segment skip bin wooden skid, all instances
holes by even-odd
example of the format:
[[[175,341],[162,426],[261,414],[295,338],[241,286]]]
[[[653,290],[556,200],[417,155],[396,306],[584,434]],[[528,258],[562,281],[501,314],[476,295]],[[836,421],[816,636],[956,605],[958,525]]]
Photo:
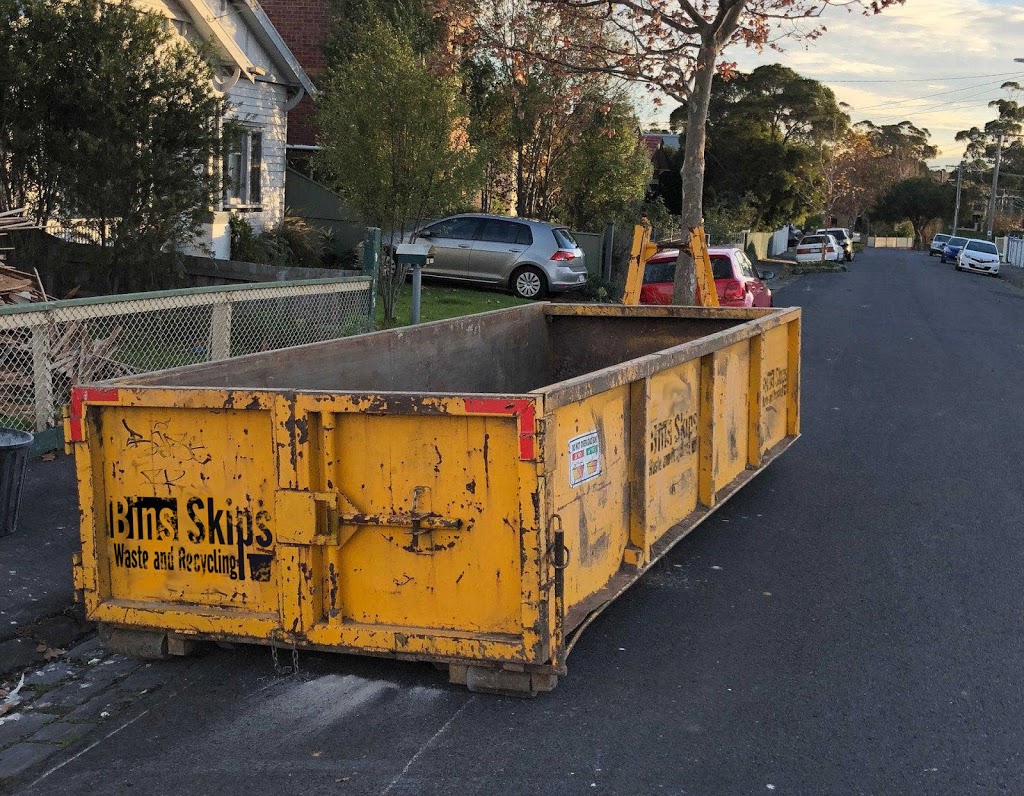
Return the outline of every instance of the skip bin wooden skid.
[[[799,435],[800,310],[760,310],[538,304],[129,378],[76,389],[65,432],[76,453],[82,510],[82,553],[74,571],[89,614],[122,647],[177,653],[197,639],[229,640],[447,663],[453,680],[476,690],[532,694],[555,687],[574,634],[700,521],[790,445]]]

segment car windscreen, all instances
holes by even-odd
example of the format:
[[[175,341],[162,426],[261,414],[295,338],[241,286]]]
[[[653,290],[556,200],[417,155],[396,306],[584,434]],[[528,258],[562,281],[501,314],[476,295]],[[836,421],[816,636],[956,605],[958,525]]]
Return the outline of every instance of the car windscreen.
[[[825,240],[823,236],[807,236],[803,238],[800,242],[799,246],[816,245],[821,245]]]
[[[673,282],[676,263],[674,259],[661,262],[648,262],[645,267],[644,279],[643,280],[644,284]]]
[[[943,234],[938,234],[933,238],[933,242],[944,243],[950,240],[951,236]]]
[[[578,248],[578,244],[567,229],[559,228],[554,228],[552,231],[559,248],[564,249],[574,249]]]
[[[953,247],[962,247],[967,243],[967,239],[959,237],[954,237],[947,240],[947,245]]]
[[[993,254],[998,254],[998,250],[995,245],[989,242],[981,241],[970,241],[965,245],[965,250]]]

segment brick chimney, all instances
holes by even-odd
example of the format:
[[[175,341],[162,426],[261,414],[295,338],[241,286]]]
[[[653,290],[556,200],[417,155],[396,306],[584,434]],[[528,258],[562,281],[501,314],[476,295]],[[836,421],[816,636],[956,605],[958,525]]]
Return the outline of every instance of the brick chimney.
[[[327,8],[327,0],[262,0],[261,5],[300,64],[318,88],[318,77],[322,74],[325,64],[321,46],[328,34],[330,21],[330,15]],[[316,143],[314,120],[315,109],[313,101],[306,97],[288,115],[288,143],[298,145],[312,145]]]

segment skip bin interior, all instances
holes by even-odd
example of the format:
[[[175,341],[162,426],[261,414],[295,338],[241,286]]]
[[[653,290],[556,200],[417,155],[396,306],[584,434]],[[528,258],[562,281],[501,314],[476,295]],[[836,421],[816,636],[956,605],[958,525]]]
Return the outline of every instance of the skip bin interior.
[[[627,317],[593,314],[594,307],[535,304],[480,315],[303,346],[290,349],[260,353],[221,362],[191,366],[123,380],[134,384],[159,386],[376,392],[524,393],[726,330],[751,320],[742,310],[733,317],[701,317],[702,311],[691,308],[635,308],[644,314],[631,314]]]

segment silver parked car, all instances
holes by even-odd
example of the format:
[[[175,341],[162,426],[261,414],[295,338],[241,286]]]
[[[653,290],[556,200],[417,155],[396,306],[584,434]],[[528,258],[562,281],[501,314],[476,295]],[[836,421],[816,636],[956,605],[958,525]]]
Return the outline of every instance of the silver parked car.
[[[460,214],[433,223],[413,234],[412,243],[430,243],[434,250],[434,263],[422,271],[427,276],[473,282],[507,288],[521,298],[540,299],[553,292],[559,292],[583,285],[588,277],[584,254],[567,229],[547,222],[480,214]]]
[[[930,244],[929,251],[929,256],[936,254],[942,255],[946,244],[954,236],[947,234],[939,233],[934,236]]]

